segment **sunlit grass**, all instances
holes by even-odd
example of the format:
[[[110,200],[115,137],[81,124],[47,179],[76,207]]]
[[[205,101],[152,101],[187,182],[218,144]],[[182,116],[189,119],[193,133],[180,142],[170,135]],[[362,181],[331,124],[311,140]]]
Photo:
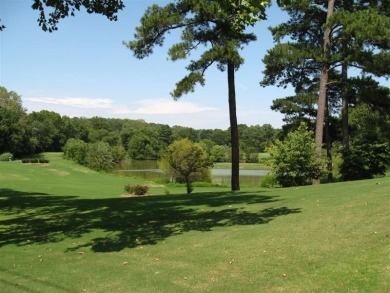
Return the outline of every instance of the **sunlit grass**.
[[[0,287],[2,292],[390,292],[390,177],[371,180],[274,190],[250,188],[234,193],[227,188],[197,187],[192,195],[186,195],[183,187],[167,187],[160,184],[151,185],[150,197],[122,198],[124,184],[149,183],[138,178],[128,178],[95,172],[62,159],[61,154],[45,154],[50,161],[47,165],[22,164],[18,161],[0,163]]]

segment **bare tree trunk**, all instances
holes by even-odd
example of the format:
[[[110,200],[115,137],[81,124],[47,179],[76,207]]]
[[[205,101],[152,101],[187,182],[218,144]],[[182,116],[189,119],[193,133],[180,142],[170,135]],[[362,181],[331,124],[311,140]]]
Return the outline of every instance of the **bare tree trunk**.
[[[325,116],[326,107],[327,91],[327,85],[329,77],[329,68],[330,66],[327,60],[329,60],[331,47],[331,29],[326,27],[324,34],[324,39],[323,52],[325,60],[322,65],[320,83],[318,103],[317,109],[316,132],[315,136],[316,148],[317,153],[322,153],[323,136]],[[328,0],[327,21],[333,15],[334,7],[335,0]],[[320,184],[320,178],[313,180],[313,184]]]
[[[228,62],[227,68],[228,80],[228,84],[229,92],[228,90],[229,100],[229,104],[230,126],[231,135],[232,159],[231,184],[231,190],[236,191],[240,190],[239,177],[239,140],[237,120],[236,111],[236,105],[235,82],[235,72],[234,63]]]

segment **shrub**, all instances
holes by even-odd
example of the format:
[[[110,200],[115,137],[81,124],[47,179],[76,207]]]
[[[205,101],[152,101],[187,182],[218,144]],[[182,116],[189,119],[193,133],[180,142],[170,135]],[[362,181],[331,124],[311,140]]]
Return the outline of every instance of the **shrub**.
[[[9,161],[11,159],[12,161],[13,157],[13,154],[11,153],[8,152],[0,154],[0,161]]]
[[[96,143],[88,144],[88,149],[86,161],[87,167],[94,170],[99,171],[108,171],[113,168],[114,164],[111,149],[108,143],[102,142],[98,142]]]
[[[261,179],[261,184],[260,182],[261,187],[266,188],[275,188],[280,187],[280,184],[279,184],[277,179],[275,175],[267,175]]]
[[[125,148],[121,145],[118,145],[111,147],[111,151],[112,157],[114,162],[118,163],[125,159],[127,154]]]
[[[313,132],[308,130],[303,122],[296,131],[289,133],[283,142],[276,140],[274,145],[268,148],[268,152],[270,153],[270,162],[275,176],[279,184],[284,187],[297,186],[305,185],[310,183],[312,179],[316,179],[321,177],[323,173],[323,169],[324,161],[315,150],[316,145],[313,138]]]
[[[352,180],[368,179],[372,178],[376,175],[384,176],[388,167],[390,164],[390,145],[385,143],[367,143],[356,146],[352,145],[348,153],[344,153],[344,160],[340,167],[340,171],[343,180],[347,181]]]
[[[49,163],[49,160],[41,158],[25,158],[20,161],[23,163]]]
[[[88,144],[85,142],[79,139],[74,139],[72,138],[68,140],[63,149],[64,153],[64,157],[67,159],[73,160],[79,164],[84,165],[86,164],[86,160],[88,149]]]
[[[125,191],[129,193],[130,194],[141,195],[145,195],[148,191],[149,187],[145,185],[133,185],[127,184],[129,185],[125,185],[125,188],[124,186]]]
[[[247,153],[246,160],[244,160],[248,163],[259,163],[259,154],[257,153],[249,153],[248,155]]]

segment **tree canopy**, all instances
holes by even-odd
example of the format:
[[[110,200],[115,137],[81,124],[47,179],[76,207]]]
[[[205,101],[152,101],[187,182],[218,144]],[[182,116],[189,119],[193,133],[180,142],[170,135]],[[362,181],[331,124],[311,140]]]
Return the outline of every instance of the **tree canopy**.
[[[117,13],[125,7],[123,0],[33,0],[32,9],[39,11],[39,16],[37,20],[39,25],[43,31],[53,32],[58,30],[58,24],[60,20],[69,16],[75,16],[76,12],[83,8],[90,14],[94,13],[106,16],[110,21],[117,21]],[[2,24],[0,18],[0,31],[4,30],[6,26]]]
[[[57,30],[59,21],[65,17],[72,16],[83,7],[89,13],[94,13],[104,15],[110,20],[117,20],[117,15],[118,11],[122,10],[125,6],[122,0],[33,0],[32,8],[39,11],[39,17],[37,20],[42,30],[52,32]]]

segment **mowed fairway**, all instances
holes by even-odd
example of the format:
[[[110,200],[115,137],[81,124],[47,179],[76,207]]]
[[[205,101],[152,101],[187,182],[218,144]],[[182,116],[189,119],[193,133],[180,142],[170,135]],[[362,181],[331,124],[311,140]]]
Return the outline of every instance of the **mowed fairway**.
[[[48,153],[44,156],[51,161],[46,165],[23,164],[19,161],[0,163],[0,292],[390,292],[390,178],[283,189],[245,189],[237,193],[221,188],[195,188],[193,195],[185,195],[185,187],[172,189],[151,184],[150,197],[122,198],[124,185],[128,183],[148,183],[135,178],[127,178],[94,172],[63,159],[61,154]]]

